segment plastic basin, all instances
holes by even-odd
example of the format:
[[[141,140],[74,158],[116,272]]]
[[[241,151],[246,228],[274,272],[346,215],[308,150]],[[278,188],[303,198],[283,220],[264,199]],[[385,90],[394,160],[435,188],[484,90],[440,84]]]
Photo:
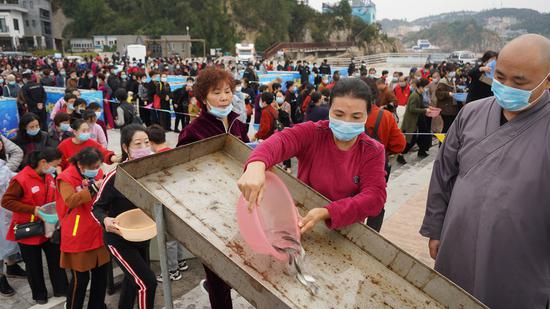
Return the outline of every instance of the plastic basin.
[[[468,93],[453,93],[453,96],[455,100],[461,102],[465,102],[467,99]]]
[[[115,218],[116,226],[120,231],[122,235],[121,236],[125,239],[132,242],[139,242],[149,240],[153,238],[157,235],[156,223],[150,218],[140,209],[133,209],[128,211],[127,211],[120,214]]]
[[[254,206],[250,212],[248,208],[248,204],[242,195],[238,200],[237,209],[237,219],[241,235],[245,241],[255,253],[270,255],[281,261],[287,261],[289,255],[276,249],[274,247],[299,249],[300,235],[300,231],[298,227],[298,214],[293,200],[289,192],[284,184],[274,173],[267,171],[266,176],[264,198],[260,203],[259,207]],[[295,240],[295,242],[287,240],[290,238]]]
[[[57,203],[53,202],[44,205],[39,208],[38,212],[43,221],[50,224],[56,224],[58,221],[58,216],[56,210],[56,204]]]

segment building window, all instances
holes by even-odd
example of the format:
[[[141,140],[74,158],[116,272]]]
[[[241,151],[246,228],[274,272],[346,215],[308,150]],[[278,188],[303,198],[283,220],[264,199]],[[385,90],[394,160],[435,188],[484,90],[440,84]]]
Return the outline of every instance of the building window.
[[[34,4],[32,0],[30,0],[29,3],[30,8],[33,9],[34,8]]]
[[[21,30],[19,28],[19,20],[17,19],[13,19],[14,30],[17,31]]]
[[[30,27],[30,25],[29,20],[25,20],[26,27]]]
[[[8,32],[8,27],[7,27],[5,18],[0,18],[0,32],[4,33]]]
[[[23,7],[27,8],[25,7],[27,7],[27,2],[25,1],[23,1]]]
[[[40,17],[44,19],[50,19],[50,12],[47,10],[40,8]]]
[[[32,20],[32,27],[35,28],[36,28],[36,20]]]
[[[51,35],[51,26],[50,22],[46,22],[44,21],[42,22],[43,30],[43,34],[50,35]]]

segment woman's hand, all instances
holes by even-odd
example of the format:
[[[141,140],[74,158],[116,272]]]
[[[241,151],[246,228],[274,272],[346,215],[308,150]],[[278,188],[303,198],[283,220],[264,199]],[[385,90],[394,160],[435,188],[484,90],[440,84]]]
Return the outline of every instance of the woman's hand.
[[[121,163],[122,157],[118,155],[113,155],[111,158],[111,162],[116,163]]]
[[[257,161],[249,163],[246,170],[238,181],[237,184],[245,199],[245,200],[249,202],[249,210],[251,210],[253,205],[258,206],[260,201],[263,199],[265,180],[265,170],[266,168],[265,163]]]
[[[116,226],[116,222],[115,218],[109,217],[106,217],[104,220],[105,231],[110,232],[119,235],[121,235],[120,231]]]
[[[100,180],[96,180],[95,183],[96,187],[99,189],[100,189],[104,181],[104,179],[98,179]]]
[[[440,244],[440,240],[432,239],[430,239],[428,245],[431,258],[435,260],[437,256]]]
[[[35,207],[34,210],[34,217],[39,219],[42,220],[41,215],[40,217],[38,210],[39,212],[40,207]]]
[[[330,219],[330,214],[327,208],[314,208],[307,213],[307,215],[299,220],[298,225],[300,228],[302,234],[303,234],[312,229],[318,222]]]
[[[483,67],[481,67],[479,68],[480,72],[484,72],[487,73],[491,72],[492,68],[491,70],[491,67],[485,66]]]

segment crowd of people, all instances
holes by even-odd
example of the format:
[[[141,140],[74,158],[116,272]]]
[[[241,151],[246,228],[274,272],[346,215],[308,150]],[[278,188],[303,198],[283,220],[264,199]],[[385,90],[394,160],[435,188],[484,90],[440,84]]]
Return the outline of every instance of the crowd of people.
[[[157,281],[180,280],[188,267],[182,255],[184,248],[174,240],[168,243],[169,279],[154,275],[149,262],[149,241],[131,242],[122,237],[116,223],[115,216],[137,207],[115,188],[116,168],[104,175],[102,167],[169,150],[165,132],[179,132],[178,147],[228,132],[246,143],[259,142],[246,164],[245,171],[237,183],[246,200],[252,205],[260,203],[265,180],[265,171],[280,163],[290,173],[292,158],[298,159],[298,178],[333,201],[328,206],[312,209],[299,223],[304,234],[323,221],[330,228],[338,228],[364,221],[377,232],[382,228],[387,183],[391,171],[390,156],[397,155],[399,164],[407,164],[403,156],[417,144],[419,158],[427,157],[435,133],[450,134],[450,142],[443,142],[436,166],[435,183],[429,197],[435,204],[429,204],[422,234],[431,238],[430,247],[435,258],[440,239],[443,257],[435,265],[461,281],[466,280],[452,267],[453,251],[441,231],[441,208],[446,209],[450,194],[446,185],[456,177],[456,150],[463,143],[456,136],[458,130],[467,130],[464,125],[452,126],[455,121],[463,121],[470,102],[493,96],[492,88],[500,105],[506,110],[503,86],[504,67],[496,68],[497,52],[487,51],[476,64],[439,63],[411,69],[408,73],[381,71],[351,62],[346,76],[323,61],[320,66],[299,60],[276,65],[272,62],[249,63],[243,71],[237,63],[216,61],[196,62],[177,58],[149,59],[145,64],[134,59],[97,57],[79,60],[9,57],[0,60],[2,96],[16,97],[20,119],[16,136],[11,140],[2,136],[0,142],[0,191],[2,198],[0,254],[7,267],[0,279],[0,293],[6,297],[15,294],[5,276],[27,277],[35,301],[39,304],[47,303],[48,296],[43,273],[42,256],[44,252],[54,296],[66,296],[66,308],[83,308],[87,285],[91,282],[88,308],[104,308],[107,279],[111,261],[115,260],[125,274],[118,308],[132,308],[137,298],[139,308],[153,308]],[[213,308],[231,308],[230,286],[205,264],[206,279],[201,284],[208,293]],[[61,228],[46,237],[40,207],[51,202],[56,203]],[[280,79],[260,85],[258,75],[271,70],[298,71],[301,79],[284,82]],[[65,95],[50,108],[47,104],[44,86],[65,87]],[[81,98],[81,89],[92,89],[104,92],[104,104],[90,103]],[[108,129],[121,128],[120,155],[109,150]],[[168,81],[170,75],[185,76],[185,86],[173,90]],[[398,109],[406,109],[401,120]],[[468,94],[459,100],[458,93]]]

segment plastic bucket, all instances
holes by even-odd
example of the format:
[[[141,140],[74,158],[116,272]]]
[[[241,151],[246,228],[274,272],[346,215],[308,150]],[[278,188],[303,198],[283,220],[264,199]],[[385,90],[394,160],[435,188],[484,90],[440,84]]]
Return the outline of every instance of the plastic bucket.
[[[241,235],[245,241],[255,253],[271,255],[277,259],[283,261],[288,261],[288,254],[274,248],[289,248],[300,249],[300,231],[298,227],[298,214],[293,200],[289,192],[283,182],[273,173],[268,171],[266,175],[264,198],[260,203],[259,207],[254,206],[250,212],[248,208],[248,204],[242,195],[240,198],[237,206],[237,219]]]
[[[57,203],[53,202],[44,205],[39,208],[38,213],[45,223],[47,223],[55,225],[58,221],[58,216],[56,210],[56,204]]]

